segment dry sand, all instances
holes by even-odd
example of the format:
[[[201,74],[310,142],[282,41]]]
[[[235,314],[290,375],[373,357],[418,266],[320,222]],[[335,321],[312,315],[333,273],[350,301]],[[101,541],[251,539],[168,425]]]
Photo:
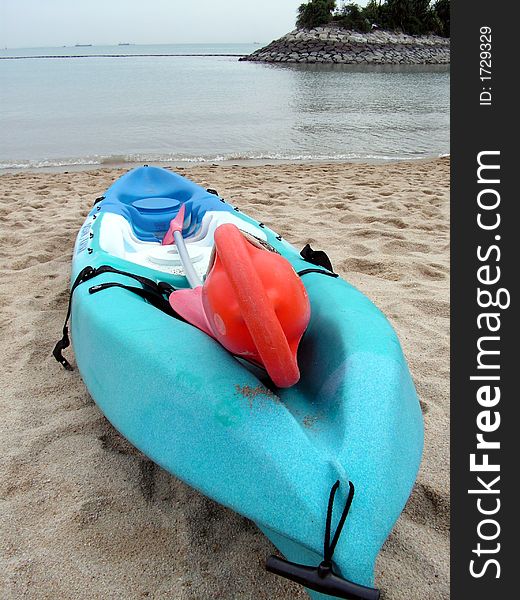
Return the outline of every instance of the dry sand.
[[[302,599],[307,597],[299,587],[264,572],[263,563],[273,548],[251,523],[198,494],[150,462],[114,431],[89,397],[78,372],[66,372],[49,355],[60,334],[67,303],[71,252],[76,234],[93,201],[124,171],[103,169],[83,172],[6,174],[0,177],[1,358],[0,539],[0,598],[30,598],[170,598],[178,600],[214,599]],[[376,580],[387,600],[437,600],[449,597],[449,405],[448,386],[449,364],[449,163],[448,159],[378,165],[354,164],[347,165],[205,166],[179,170],[203,185],[217,188],[223,196],[280,232],[299,248],[308,242],[328,252],[337,271],[369,296],[385,312],[399,334],[421,401],[426,429],[424,459],[412,497],[377,561]]]

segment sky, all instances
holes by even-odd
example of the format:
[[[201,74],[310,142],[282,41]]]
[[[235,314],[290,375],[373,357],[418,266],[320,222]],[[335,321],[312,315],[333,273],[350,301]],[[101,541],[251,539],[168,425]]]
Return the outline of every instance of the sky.
[[[293,29],[298,7],[303,0],[84,0],[0,0],[0,48],[60,46],[79,44],[114,44],[125,42],[140,44],[153,43],[236,43],[269,42]]]
[[[266,43],[283,35],[294,28],[297,8],[304,0],[0,0],[0,48],[43,47],[82,44],[98,45],[123,43],[150,44],[157,43]],[[365,5],[367,0],[358,0],[358,4]]]

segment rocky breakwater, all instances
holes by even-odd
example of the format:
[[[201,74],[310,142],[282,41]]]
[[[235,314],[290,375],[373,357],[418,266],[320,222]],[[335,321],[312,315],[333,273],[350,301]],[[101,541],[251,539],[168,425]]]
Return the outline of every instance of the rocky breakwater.
[[[328,63],[351,64],[450,64],[450,39],[432,35],[424,36],[415,36],[380,30],[368,33],[361,33],[336,27],[317,27],[309,30],[295,30],[248,55],[238,60],[243,60],[276,63]]]

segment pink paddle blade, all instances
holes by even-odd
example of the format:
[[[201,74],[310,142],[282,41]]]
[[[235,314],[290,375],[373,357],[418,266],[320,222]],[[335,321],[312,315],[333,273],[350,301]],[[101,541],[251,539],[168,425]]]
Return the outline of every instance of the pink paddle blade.
[[[176,217],[172,220],[171,220],[169,228],[164,237],[162,241],[162,245],[171,245],[175,244],[174,238],[174,234],[177,230],[182,233],[185,211],[185,206],[186,205],[182,204]]]
[[[195,326],[211,337],[215,337],[214,336],[204,310],[202,300],[202,285],[192,289],[182,289],[172,292],[169,297],[169,303],[174,310],[188,322]]]

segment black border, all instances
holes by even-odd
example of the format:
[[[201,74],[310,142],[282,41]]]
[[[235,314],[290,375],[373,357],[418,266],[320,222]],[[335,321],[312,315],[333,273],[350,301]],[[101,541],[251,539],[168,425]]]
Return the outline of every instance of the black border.
[[[514,371],[520,372],[519,350],[512,345],[520,330],[515,314],[516,301],[512,288],[518,268],[520,234],[516,234],[519,194],[514,188],[515,177],[520,168],[512,166],[519,152],[513,149],[513,141],[519,129],[516,73],[518,69],[516,46],[520,37],[520,30],[516,26],[517,3],[454,0],[451,4],[451,229],[451,316],[452,333],[451,344],[451,483],[452,505],[451,572],[451,597],[455,599],[490,600],[515,596],[513,561],[516,555],[513,539],[518,527],[514,512],[517,502],[512,488],[516,482],[518,449],[512,442],[520,398],[513,381]],[[501,401],[495,409],[500,412],[501,424],[493,438],[500,441],[501,449],[490,452],[490,460],[500,463],[499,483],[501,508],[495,517],[500,524],[500,535],[489,547],[499,541],[500,551],[487,557],[497,559],[500,564],[500,578],[494,567],[489,566],[481,578],[472,577],[469,570],[470,559],[477,559],[481,568],[485,559],[471,552],[478,542],[477,525],[485,517],[478,512],[476,504],[478,495],[467,494],[469,489],[474,489],[477,474],[470,471],[470,454],[475,452],[477,428],[476,419],[482,408],[476,401],[476,391],[481,384],[468,379],[476,374],[477,340],[482,333],[477,329],[477,315],[484,310],[477,306],[477,270],[482,264],[477,257],[477,246],[494,244],[496,234],[500,235],[500,262],[494,262],[495,252],[490,262],[501,267],[501,280],[495,287],[506,287],[511,293],[511,307],[500,311],[500,375]],[[500,228],[492,232],[482,231],[477,224],[477,196],[482,187],[477,181],[478,153],[487,150],[500,150],[500,184],[494,186],[500,194]],[[480,81],[480,29],[484,25],[492,28],[492,81]],[[479,99],[483,86],[492,88],[492,106],[480,106]]]

